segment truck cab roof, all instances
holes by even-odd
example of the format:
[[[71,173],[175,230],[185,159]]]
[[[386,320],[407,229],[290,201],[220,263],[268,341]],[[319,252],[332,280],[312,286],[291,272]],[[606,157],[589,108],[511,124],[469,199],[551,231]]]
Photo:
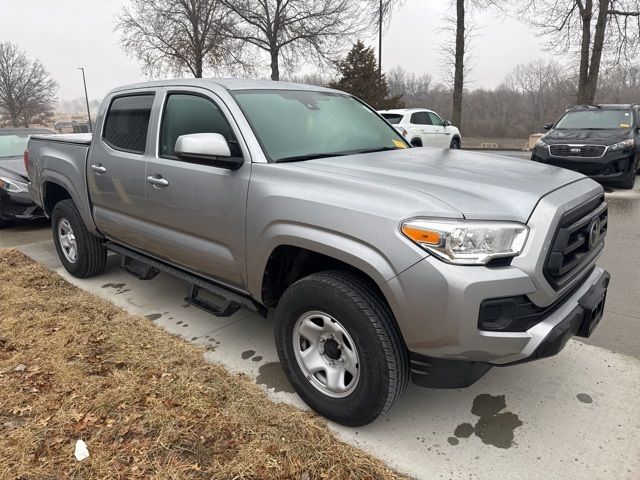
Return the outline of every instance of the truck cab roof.
[[[202,78],[198,79],[172,79],[146,82],[136,83],[118,87],[109,93],[113,93],[135,89],[164,87],[175,86],[182,86],[205,87],[213,85],[219,86],[229,91],[248,90],[297,90],[320,91],[339,93],[345,93],[336,90],[314,85],[258,79],[213,78]]]

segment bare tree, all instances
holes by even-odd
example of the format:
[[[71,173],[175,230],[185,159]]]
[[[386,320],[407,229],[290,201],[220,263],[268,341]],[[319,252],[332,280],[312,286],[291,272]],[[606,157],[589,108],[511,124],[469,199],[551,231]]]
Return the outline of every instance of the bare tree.
[[[428,107],[433,101],[431,90],[434,83],[431,75],[427,74],[416,75],[415,73],[408,73],[398,66],[386,73],[386,77],[389,88],[389,95],[393,97],[401,97],[407,108],[416,107]]]
[[[177,75],[187,72],[200,79],[206,69],[227,69],[243,64],[240,60],[240,45],[234,43],[225,33],[231,26],[227,10],[219,0],[133,0],[129,6],[123,6],[116,16],[116,29],[121,31],[121,44],[126,52],[140,61],[145,72],[152,75],[168,70]]]
[[[570,106],[572,93],[574,85],[566,73],[566,68],[555,60],[537,60],[530,63],[516,66],[507,76],[504,82],[504,86],[520,95],[523,109],[527,114],[517,119],[518,123],[525,126],[527,130],[532,132],[540,129],[542,125],[554,120],[561,111]]]
[[[33,123],[42,124],[48,121],[53,116],[58,84],[43,67],[39,60],[30,60],[25,52],[21,51],[15,44],[5,42],[0,44],[0,126],[5,125],[16,127],[27,127]]]
[[[516,7],[517,14],[531,19],[533,26],[547,38],[547,49],[573,53],[578,73],[577,102],[583,104],[592,104],[595,98],[601,66],[604,60],[608,59],[615,63],[635,57],[640,41],[640,7],[637,0],[522,0]]]
[[[271,79],[279,81],[281,62],[290,68],[302,61],[314,61],[320,66],[332,65],[349,45],[350,41],[370,25],[371,20],[367,18],[362,3],[357,0],[222,0],[233,14],[234,25],[228,30],[230,35],[267,53],[269,57],[271,70]]]
[[[452,35],[455,39],[453,43],[442,47],[442,64],[445,70],[445,74],[450,78],[453,84],[452,95],[452,123],[460,128],[462,128],[463,93],[468,81],[468,76],[471,71],[470,59],[473,40],[475,36],[474,27],[469,20],[469,14],[475,9],[489,4],[489,0],[456,0],[452,3],[455,7],[455,14],[445,19],[444,31]]]

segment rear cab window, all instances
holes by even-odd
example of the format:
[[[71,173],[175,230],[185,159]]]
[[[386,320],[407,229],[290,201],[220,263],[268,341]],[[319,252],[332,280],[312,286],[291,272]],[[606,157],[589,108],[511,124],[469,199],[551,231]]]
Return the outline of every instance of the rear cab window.
[[[145,150],[150,117],[155,95],[151,94],[129,95],[117,97],[112,100],[107,113],[102,138],[105,143],[114,149],[137,154],[143,154]]]

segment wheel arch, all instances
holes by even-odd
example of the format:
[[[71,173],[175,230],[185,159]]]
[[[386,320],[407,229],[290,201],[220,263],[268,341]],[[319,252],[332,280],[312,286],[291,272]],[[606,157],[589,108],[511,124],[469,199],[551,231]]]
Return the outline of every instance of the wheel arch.
[[[340,270],[348,272],[363,279],[374,289],[379,292],[384,301],[388,303],[379,286],[389,278],[395,275],[392,271],[390,264],[383,266],[387,262],[378,254],[371,253],[357,256],[353,254],[356,250],[339,249],[330,245],[311,245],[307,242],[303,245],[295,241],[281,242],[272,248],[260,271],[259,285],[256,289],[264,305],[270,307],[275,306],[287,287],[305,276],[325,270]]]

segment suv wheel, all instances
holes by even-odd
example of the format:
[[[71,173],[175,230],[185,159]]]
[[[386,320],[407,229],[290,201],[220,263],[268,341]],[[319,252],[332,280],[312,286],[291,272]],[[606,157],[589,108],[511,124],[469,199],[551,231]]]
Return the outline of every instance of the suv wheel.
[[[452,139],[450,146],[451,149],[460,149],[461,145],[461,143],[459,139],[457,138],[453,138],[455,139]]]
[[[97,275],[103,271],[106,263],[106,250],[103,246],[101,240],[88,232],[74,203],[70,200],[63,200],[54,207],[52,215],[52,226],[54,242],[58,255],[66,270],[72,275],[79,278],[85,278]]]
[[[640,166],[640,155],[636,160],[635,165],[630,169],[628,177],[623,181],[619,184],[621,188],[626,189],[631,189],[634,187],[639,166]]]
[[[325,417],[344,425],[357,426],[368,424],[389,410],[405,390],[409,377],[408,355],[390,310],[379,294],[356,276],[341,272],[327,271],[310,275],[291,285],[280,299],[275,318],[275,336],[279,358],[285,372],[296,391],[309,406]]]
[[[423,145],[423,143],[421,139],[419,138],[415,138],[410,141],[410,142],[413,147],[422,147]]]

